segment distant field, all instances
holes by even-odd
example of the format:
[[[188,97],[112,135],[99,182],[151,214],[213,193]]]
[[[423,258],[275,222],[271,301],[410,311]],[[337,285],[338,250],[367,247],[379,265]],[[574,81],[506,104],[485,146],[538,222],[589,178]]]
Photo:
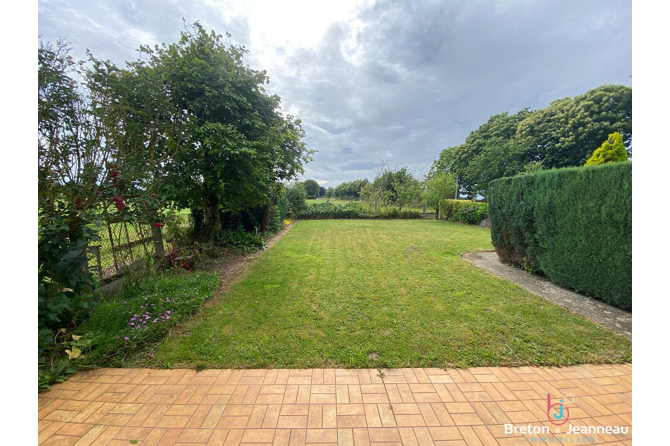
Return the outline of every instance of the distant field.
[[[344,205],[352,202],[352,200],[345,200],[337,198],[325,199],[327,198],[321,198],[317,199],[308,199],[306,202],[309,207],[316,204],[323,203],[330,201],[331,203]],[[423,204],[419,203],[409,206],[403,207],[403,210],[411,210],[421,212],[423,212]],[[431,207],[427,207],[426,210],[427,213],[434,213],[435,209]],[[369,204],[355,200],[353,200],[353,203],[358,203],[363,206],[367,206]],[[377,209],[382,209],[380,204]],[[374,210],[374,204],[372,208]]]

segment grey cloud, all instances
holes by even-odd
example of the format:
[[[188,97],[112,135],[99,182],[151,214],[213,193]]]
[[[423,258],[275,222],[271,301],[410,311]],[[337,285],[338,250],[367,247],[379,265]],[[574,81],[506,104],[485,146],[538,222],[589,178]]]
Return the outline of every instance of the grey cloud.
[[[561,97],[576,95],[606,83],[629,84],[632,70],[632,12],[629,0],[553,1],[430,1],[426,2],[382,1],[357,9],[355,17],[362,27],[352,21],[332,23],[317,47],[277,49],[278,60],[285,61],[268,73],[272,80],[268,90],[281,96],[284,109],[298,109],[296,116],[302,120],[308,145],[319,151],[305,169],[305,177],[317,178],[328,185],[374,175],[374,165],[381,159],[418,169],[430,165],[442,149],[462,143],[467,135],[491,115],[507,111],[514,113],[524,107],[540,108]],[[39,1],[39,30],[46,38],[61,35],[71,40],[76,48],[90,47],[98,57],[111,57],[118,61],[135,58],[134,50],[143,39],[173,42],[183,28],[182,16],[189,22],[198,19],[218,32],[232,32],[235,42],[249,45],[249,23],[246,17],[225,16],[217,9],[195,0],[166,2],[60,1]],[[250,47],[249,59],[254,67],[254,49]]]
[[[361,161],[352,161],[354,162],[349,162],[340,166],[340,169],[344,171],[366,171],[374,169],[378,163],[373,162]]]

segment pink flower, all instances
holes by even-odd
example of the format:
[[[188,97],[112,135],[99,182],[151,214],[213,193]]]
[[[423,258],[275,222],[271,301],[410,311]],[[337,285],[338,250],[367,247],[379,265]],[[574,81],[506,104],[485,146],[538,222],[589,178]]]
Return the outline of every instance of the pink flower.
[[[158,222],[155,224],[156,229],[157,228],[161,228],[163,225],[162,223]]]

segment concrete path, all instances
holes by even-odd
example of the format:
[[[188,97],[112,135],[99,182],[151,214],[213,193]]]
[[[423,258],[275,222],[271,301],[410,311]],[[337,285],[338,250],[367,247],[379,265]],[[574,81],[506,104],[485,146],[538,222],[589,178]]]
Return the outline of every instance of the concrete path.
[[[478,252],[466,253],[463,257],[478,266],[494,274],[509,280],[526,289],[593,321],[632,339],[632,313],[607,304],[599,300],[585,296],[557,285],[543,278],[504,264],[499,261],[497,254],[493,250],[484,252]]]
[[[632,445],[632,365],[619,365],[585,365],[561,368],[527,367],[514,368],[424,369],[203,370],[102,369],[77,373],[69,380],[39,395],[39,445],[237,445],[241,444],[288,445],[320,444],[360,446],[411,445],[499,445],[553,443],[607,444]],[[560,427],[549,422],[549,416],[557,416],[561,399],[565,409]],[[547,414],[548,393],[555,408]],[[587,433],[569,434],[575,427]]]

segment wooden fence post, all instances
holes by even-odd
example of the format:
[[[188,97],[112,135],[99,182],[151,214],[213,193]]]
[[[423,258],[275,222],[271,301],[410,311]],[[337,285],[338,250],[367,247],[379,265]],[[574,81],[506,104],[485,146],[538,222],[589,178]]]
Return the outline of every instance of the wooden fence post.
[[[161,227],[152,226],[152,231],[154,246],[154,255],[156,259],[158,259],[160,265],[166,267],[170,267],[170,261],[166,257],[163,241]]]
[[[96,246],[95,247],[96,257],[98,272],[99,281],[102,282],[103,278],[102,264],[101,259],[101,255],[100,251],[101,247],[100,245]]]
[[[111,224],[108,219],[107,226],[110,239],[110,246],[113,258],[114,265],[117,275],[120,271],[115,248],[114,244],[114,240],[113,233],[111,228]]]

